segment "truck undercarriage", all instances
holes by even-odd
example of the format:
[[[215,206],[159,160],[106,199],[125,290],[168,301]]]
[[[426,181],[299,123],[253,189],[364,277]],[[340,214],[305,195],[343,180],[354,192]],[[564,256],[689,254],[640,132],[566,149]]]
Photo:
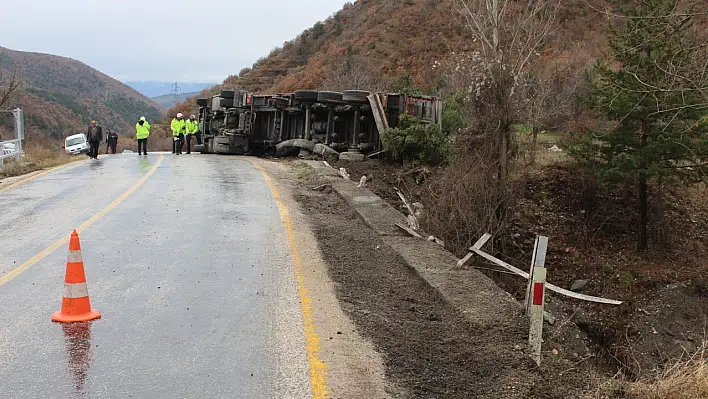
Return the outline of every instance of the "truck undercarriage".
[[[382,146],[381,134],[385,129],[397,126],[401,115],[406,114],[417,116],[425,123],[441,124],[442,104],[439,98],[423,96],[408,96],[400,94],[371,93],[366,91],[352,90],[338,92],[303,90],[272,95],[259,95],[240,90],[223,90],[219,95],[208,98],[198,98],[200,130],[204,142],[194,149],[201,153],[240,154],[272,152],[277,144],[292,139],[304,139],[325,144],[337,151],[365,154],[380,150]]]

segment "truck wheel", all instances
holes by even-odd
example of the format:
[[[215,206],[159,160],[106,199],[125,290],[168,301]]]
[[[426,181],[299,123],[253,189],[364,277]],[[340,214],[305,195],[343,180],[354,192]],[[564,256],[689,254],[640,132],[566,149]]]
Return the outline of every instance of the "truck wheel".
[[[296,101],[297,100],[314,101],[318,100],[319,91],[309,90],[299,90],[294,93]]]
[[[222,90],[220,94],[220,97],[223,98],[234,99],[235,95],[235,90]]]
[[[320,91],[318,94],[317,101],[320,102],[341,102],[343,98],[343,94],[338,92]]]

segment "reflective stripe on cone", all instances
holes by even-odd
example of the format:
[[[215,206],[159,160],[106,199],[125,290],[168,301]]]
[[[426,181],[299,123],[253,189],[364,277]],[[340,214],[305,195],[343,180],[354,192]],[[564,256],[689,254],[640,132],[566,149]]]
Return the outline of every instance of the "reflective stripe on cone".
[[[73,284],[69,283],[65,283],[64,288],[64,293],[63,298],[79,298],[88,297],[88,290],[87,283],[85,282],[83,283],[75,283]]]
[[[68,263],[77,263],[82,262],[82,255],[81,250],[69,250],[69,252],[67,260]]]

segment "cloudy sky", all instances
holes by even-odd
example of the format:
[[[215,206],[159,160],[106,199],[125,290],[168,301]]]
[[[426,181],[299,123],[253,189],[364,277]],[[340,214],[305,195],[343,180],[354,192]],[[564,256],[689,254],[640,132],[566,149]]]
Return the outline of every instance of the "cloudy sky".
[[[3,2],[0,19],[0,46],[16,50],[40,52],[65,56],[79,60],[122,81],[135,80],[148,80],[219,83],[228,75],[237,73],[241,68],[249,66],[259,58],[320,20],[324,20],[343,6],[345,0],[59,0],[18,0]]]

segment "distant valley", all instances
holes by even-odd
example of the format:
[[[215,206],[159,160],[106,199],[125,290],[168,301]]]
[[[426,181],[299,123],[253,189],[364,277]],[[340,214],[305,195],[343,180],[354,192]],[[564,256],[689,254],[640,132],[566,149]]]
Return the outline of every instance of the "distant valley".
[[[165,96],[172,93],[175,82],[155,81],[127,81],[126,84],[148,97],[152,98]],[[193,83],[177,82],[179,89],[179,95],[188,95],[192,93],[201,91],[215,85],[215,83]]]
[[[155,102],[163,108],[168,109],[174,106],[178,103],[183,102],[187,100],[192,97],[199,95],[201,91],[197,91],[193,92],[178,94],[167,94],[150,98]]]

